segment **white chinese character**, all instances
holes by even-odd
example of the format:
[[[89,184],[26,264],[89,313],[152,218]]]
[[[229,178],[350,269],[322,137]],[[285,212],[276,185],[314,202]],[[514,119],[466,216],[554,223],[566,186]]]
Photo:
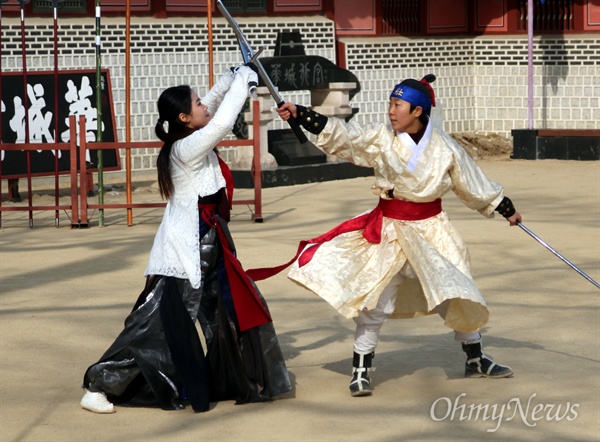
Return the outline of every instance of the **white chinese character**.
[[[36,84],[32,87],[29,83],[27,86],[27,93],[31,104],[28,115],[29,122],[30,142],[33,143],[42,143],[44,137],[48,143],[54,143],[54,137],[49,130],[53,117],[53,113],[49,111],[44,114],[43,109],[47,106],[44,97],[44,89],[42,84]],[[56,155],[57,152],[60,159],[61,153],[60,151],[51,151]]]
[[[281,79],[281,65],[279,64],[275,64],[271,66],[272,68],[271,72],[270,72],[269,76],[274,85],[277,85]]]
[[[321,84],[325,83],[324,76],[324,71],[320,63],[316,63],[314,67],[313,76],[313,84]]]
[[[309,81],[310,71],[309,64],[308,62],[306,63],[302,63],[300,69],[300,79],[301,85],[310,85]]]
[[[10,128],[14,131],[17,135],[16,143],[25,143],[25,136],[26,132],[25,125],[25,108],[22,101],[21,97],[15,95],[13,99],[14,106],[15,112],[13,117],[9,121]]]
[[[67,86],[68,90],[64,97],[69,104],[69,115],[85,115],[85,120],[86,142],[92,142],[96,141],[96,135],[94,131],[97,131],[97,109],[92,106],[88,97],[92,96],[93,91],[90,85],[89,77],[83,76],[81,82],[81,86],[78,91],[72,80],[68,80]],[[70,138],[69,119],[65,118],[68,129],[61,134],[61,138],[64,142],[68,142]],[[77,144],[79,147],[79,123],[76,127],[77,139]],[[90,157],[89,150],[86,150],[86,161],[90,162]],[[102,123],[102,132],[104,129],[104,123]]]
[[[44,114],[43,109],[47,106],[44,97],[44,89],[42,84],[36,84],[32,87],[28,83],[27,88],[28,96],[31,103],[31,106],[29,110],[30,136],[31,143],[41,143],[44,137],[48,143],[54,143],[54,137],[49,130],[53,117],[53,113],[49,111]]]
[[[285,79],[287,83],[292,85],[293,87],[297,88],[294,68],[295,70],[295,63],[292,63],[291,67],[285,71]]]

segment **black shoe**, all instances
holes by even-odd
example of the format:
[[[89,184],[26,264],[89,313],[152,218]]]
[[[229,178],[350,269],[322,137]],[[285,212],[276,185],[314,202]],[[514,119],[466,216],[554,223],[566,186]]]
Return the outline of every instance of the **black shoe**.
[[[22,202],[22,198],[19,192],[19,180],[17,179],[9,179],[8,182],[8,189],[9,201],[14,202]]]
[[[465,366],[465,377],[474,378],[484,377],[489,378],[504,378],[513,376],[513,370],[509,367],[498,364],[484,354],[480,338],[480,340],[467,344],[462,344],[463,350],[467,355],[467,360]]]
[[[371,381],[369,373],[371,371],[372,359],[374,357],[373,353],[364,355],[362,354],[354,353],[353,362],[353,369],[352,371],[353,375],[349,387],[352,397],[369,396],[372,394]]]

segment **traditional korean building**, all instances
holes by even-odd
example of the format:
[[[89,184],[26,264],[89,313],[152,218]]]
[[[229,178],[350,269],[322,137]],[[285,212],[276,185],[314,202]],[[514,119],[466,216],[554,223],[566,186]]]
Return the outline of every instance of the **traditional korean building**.
[[[265,46],[264,57],[273,56],[278,34],[292,31],[301,35],[304,54],[322,57],[357,76],[360,89],[349,102],[356,111],[353,118],[363,123],[384,118],[391,86],[408,77],[419,78],[430,72],[437,74],[436,93],[443,110],[446,131],[496,133],[510,138],[512,130],[528,126],[528,67],[527,0],[228,0],[224,2],[254,47]],[[100,22],[101,64],[110,76],[111,96],[117,139],[124,140],[126,56],[130,57],[130,81],[131,139],[154,140],[155,102],[160,92],[168,86],[185,82],[202,91],[212,78],[241,60],[235,37],[211,0],[212,11],[209,15],[206,0],[101,0],[100,19],[96,20],[97,2],[90,0],[32,0],[23,6],[16,0],[3,0],[1,22],[2,74],[17,73],[23,70],[52,72],[56,59],[60,71],[95,69],[97,60],[96,33]],[[596,0],[533,0],[533,115],[535,128],[600,130],[600,3]],[[145,149],[134,154],[133,170],[142,171],[154,168],[156,149]],[[299,85],[298,90],[285,92],[285,99],[310,105],[310,94]],[[11,129],[5,123],[10,117],[13,99],[3,92],[3,135]],[[229,162],[235,162],[235,149],[223,152]],[[283,129],[283,123],[275,119],[269,126],[273,129]],[[129,9],[130,33],[126,34],[126,16]]]

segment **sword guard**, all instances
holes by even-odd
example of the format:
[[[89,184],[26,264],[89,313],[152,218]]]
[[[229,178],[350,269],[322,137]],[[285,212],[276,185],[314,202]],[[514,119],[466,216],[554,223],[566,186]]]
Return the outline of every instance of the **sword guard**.
[[[259,48],[258,51],[256,51],[249,61],[249,63],[252,63],[258,59],[258,58],[265,49],[265,47],[263,46]]]

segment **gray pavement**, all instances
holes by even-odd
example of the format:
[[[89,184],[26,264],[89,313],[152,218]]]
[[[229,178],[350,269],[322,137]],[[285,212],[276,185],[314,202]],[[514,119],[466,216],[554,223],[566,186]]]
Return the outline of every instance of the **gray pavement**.
[[[384,326],[374,365],[374,396],[351,399],[348,390],[354,325],[319,298],[280,275],[258,283],[270,306],[295,391],[269,403],[236,405],[232,402],[217,402],[208,413],[120,407],[115,415],[96,415],[79,408],[81,378],[87,366],[97,360],[115,338],[144,283],[143,274],[154,235],[160,221],[162,209],[135,210],[133,227],[126,227],[125,211],[106,211],[106,227],[98,228],[96,213],[89,229],[71,230],[64,214],[57,229],[50,214],[36,213],[34,228],[28,229],[26,212],[3,213],[0,235],[0,441],[355,441],[439,440],[600,441],[600,291],[516,227],[510,227],[501,217],[489,221],[448,195],[443,204],[470,247],[474,276],[490,307],[491,319],[483,334],[487,352],[500,362],[512,366],[515,378],[497,380],[463,379],[464,354],[439,317],[391,321]],[[596,280],[600,280],[600,162],[502,160],[479,161],[489,176],[503,183],[522,214],[526,225]],[[312,238],[377,203],[370,191],[371,177],[263,190],[263,224],[252,223],[247,208],[236,205],[231,228],[243,265],[247,268],[283,263],[294,255],[299,240]],[[156,194],[139,193],[133,199],[157,198]],[[238,190],[238,199],[249,195],[249,190]]]

